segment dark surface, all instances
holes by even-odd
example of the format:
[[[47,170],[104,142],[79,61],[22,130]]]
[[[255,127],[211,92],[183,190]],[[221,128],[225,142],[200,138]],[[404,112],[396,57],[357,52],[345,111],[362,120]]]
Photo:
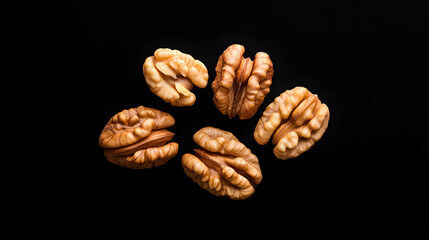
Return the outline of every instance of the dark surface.
[[[1,8],[1,55],[2,153],[1,170],[2,228],[14,233],[62,231],[66,233],[94,231],[104,233],[136,232],[140,236],[174,234],[202,236],[223,236],[225,232],[275,234],[284,237],[306,237],[352,239],[376,238],[421,239],[427,238],[428,200],[427,186],[421,182],[427,179],[427,165],[424,161],[422,138],[425,127],[422,82],[427,80],[428,15],[429,5],[372,1],[279,1],[274,5],[266,1],[251,3],[196,3],[173,3],[158,1],[123,4],[61,2],[57,3],[8,4]],[[203,190],[184,174],[180,161],[182,155],[195,147],[191,136],[199,129],[208,125],[232,132],[259,157],[263,178],[254,195],[245,201],[236,201],[214,196]],[[108,163],[98,145],[98,137],[107,121],[119,111],[141,105],[152,107],[173,114],[177,124],[171,128],[180,147],[177,156],[163,166],[147,170],[130,170]],[[253,130],[266,107],[282,92],[297,86],[305,86],[330,107],[331,117],[328,129],[320,141],[298,158],[284,161],[275,158],[272,144],[259,146],[253,138]],[[274,65],[274,76],[271,91],[253,118],[249,120],[229,119],[218,111],[212,101],[213,93],[210,85],[215,75],[214,69],[219,55],[232,43],[240,43],[246,47],[245,56],[253,57],[257,51],[269,53]],[[193,88],[198,100],[193,107],[172,107],[149,91],[141,71],[144,60],[160,47],[178,49],[203,62],[209,70],[209,83],[206,89]]]

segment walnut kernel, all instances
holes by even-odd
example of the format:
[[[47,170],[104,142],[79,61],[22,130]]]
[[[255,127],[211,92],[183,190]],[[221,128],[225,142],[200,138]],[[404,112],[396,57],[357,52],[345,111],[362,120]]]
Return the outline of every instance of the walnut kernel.
[[[232,199],[245,199],[251,196],[254,192],[254,187],[258,185],[262,179],[262,175],[257,157],[231,133],[212,127],[205,127],[196,132],[193,137],[194,141],[203,149],[194,149],[194,154],[184,154],[182,157],[182,165],[187,176],[193,179],[194,182],[198,183],[200,187],[217,196],[226,196]]]
[[[205,88],[208,80],[208,72],[204,64],[191,56],[183,53],[178,50],[173,50],[166,48],[161,48],[156,50],[153,56],[147,58],[143,66],[143,73],[146,81],[149,86],[151,91],[164,100],[174,106],[192,106],[196,100],[195,96],[191,91],[194,85],[200,88]]]
[[[255,56],[254,62],[249,58],[244,58],[243,56],[245,49],[242,45],[235,44],[228,47],[219,58],[215,69],[216,73],[216,77],[212,84],[212,88],[214,92],[213,100],[216,106],[223,115],[227,115],[232,118],[238,115],[240,119],[249,119],[255,114],[267,94],[269,93],[274,71],[272,62],[268,54],[259,51]]]
[[[274,152],[277,158],[284,160],[298,156],[310,148],[321,138],[328,126],[329,119],[330,115],[329,110],[326,104],[322,104],[318,97],[303,87],[297,87],[291,90],[288,90],[278,96],[266,109],[258,122],[254,132],[254,137],[257,142],[262,145],[267,144],[272,135],[272,141],[275,145]]]
[[[134,169],[150,168],[154,166],[158,166],[164,164],[170,159],[176,155],[178,150],[178,144],[174,142],[170,142],[175,134],[163,128],[165,128],[175,125],[175,120],[170,114],[151,108],[140,106],[139,107],[121,111],[121,112],[113,116],[106,125],[99,138],[99,144],[104,150],[104,155],[108,161],[118,165]]]

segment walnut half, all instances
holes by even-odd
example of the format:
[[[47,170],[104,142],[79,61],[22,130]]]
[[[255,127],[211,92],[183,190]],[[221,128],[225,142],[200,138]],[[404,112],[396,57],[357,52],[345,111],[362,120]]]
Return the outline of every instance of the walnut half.
[[[260,183],[262,179],[262,175],[257,157],[231,133],[212,127],[205,127],[196,132],[193,137],[194,141],[203,149],[194,149],[194,154],[184,154],[182,157],[182,165],[187,176],[193,179],[194,182],[198,183],[200,187],[217,196],[227,196],[232,199],[245,199],[251,196],[254,192],[254,187]]]
[[[192,106],[196,100],[195,96],[191,91],[194,85],[200,88],[205,88],[208,80],[208,72],[204,64],[191,56],[183,53],[177,50],[173,50],[166,48],[161,48],[156,50],[153,56],[147,58],[143,66],[143,73],[146,81],[149,86],[151,91],[164,100],[174,106]]]
[[[267,94],[269,93],[274,71],[272,62],[268,54],[259,51],[255,56],[254,62],[249,58],[244,58],[243,56],[245,49],[242,45],[235,44],[228,47],[219,58],[215,69],[216,73],[216,77],[212,84],[212,88],[214,92],[213,100],[216,106],[223,115],[227,115],[232,118],[238,115],[240,119],[249,119],[255,114]]]
[[[321,138],[328,126],[329,119],[330,115],[329,110],[326,104],[322,104],[318,97],[303,87],[297,87],[291,90],[288,90],[278,96],[266,109],[258,122],[254,132],[254,137],[257,142],[262,145],[266,145],[273,135],[272,141],[275,145],[274,152],[277,158],[284,160],[298,156],[310,148]]]
[[[104,154],[107,160],[115,164],[129,168],[138,169],[150,168],[154,166],[158,166],[164,164],[170,159],[176,155],[178,150],[178,144],[174,142],[170,142],[175,134],[163,128],[165,128],[175,125],[175,120],[170,114],[151,108],[140,106],[139,107],[121,111],[121,112],[113,116],[106,125],[99,138],[99,144],[104,150]]]

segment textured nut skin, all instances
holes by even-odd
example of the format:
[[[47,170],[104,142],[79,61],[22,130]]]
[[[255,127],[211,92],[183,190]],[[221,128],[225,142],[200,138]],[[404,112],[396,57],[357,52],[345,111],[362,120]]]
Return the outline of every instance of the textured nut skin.
[[[273,134],[272,142],[276,145],[273,151],[277,158],[284,160],[298,156],[310,148],[321,138],[328,126],[329,119],[330,115],[329,110],[326,104],[322,104],[318,97],[303,87],[297,87],[291,90],[288,90],[278,96],[266,109],[258,122],[254,132],[254,137],[257,142],[262,145],[267,144]]]
[[[196,132],[193,137],[194,141],[203,149],[195,149],[195,155],[191,154],[184,154],[182,157],[182,165],[187,176],[193,179],[194,182],[198,183],[200,187],[217,196],[226,196],[233,200],[249,198],[254,192],[254,187],[260,183],[262,179],[262,175],[257,157],[231,133],[212,127],[205,127]]]
[[[208,73],[207,69],[203,63],[195,59],[191,56],[183,53],[178,50],[173,50],[166,48],[161,48],[156,50],[153,56],[147,58],[143,66],[143,72],[146,82],[149,86],[151,91],[164,100],[174,106],[192,106],[196,100],[195,96],[191,91],[194,85],[200,88],[205,88],[208,80]]]
[[[240,119],[249,119],[255,114],[267,94],[269,93],[274,71],[272,62],[268,54],[259,51],[255,56],[254,62],[248,58],[245,59],[243,56],[245,49],[242,45],[235,44],[228,47],[219,58],[215,69],[216,73],[216,77],[212,84],[212,88],[214,92],[213,100],[216,106],[222,114],[227,115],[232,118],[238,115]]]
[[[174,118],[169,114],[149,107],[139,106],[139,107],[121,111],[110,119],[104,128],[99,138],[99,144],[104,150],[104,154],[107,160],[115,164],[129,168],[138,169],[150,168],[154,166],[158,166],[164,164],[170,159],[176,155],[178,150],[178,144],[174,142],[167,143],[173,138],[174,134],[164,129],[175,124]]]

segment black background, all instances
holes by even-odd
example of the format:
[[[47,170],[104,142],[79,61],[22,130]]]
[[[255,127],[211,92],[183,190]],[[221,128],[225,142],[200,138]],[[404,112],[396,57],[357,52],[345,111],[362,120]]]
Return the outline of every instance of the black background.
[[[2,154],[1,167],[2,229],[16,233],[138,233],[140,237],[172,234],[194,236],[223,236],[228,232],[250,236],[259,233],[284,237],[306,237],[352,239],[379,238],[424,239],[428,232],[427,186],[421,182],[427,178],[427,164],[423,163],[422,140],[425,123],[423,80],[427,80],[428,15],[429,5],[390,1],[346,1],[208,2],[137,1],[125,3],[58,1],[60,2],[8,3],[1,8],[1,54]],[[196,146],[191,137],[200,128],[211,125],[232,132],[259,157],[263,180],[249,200],[233,201],[225,197],[216,197],[203,190],[184,174],[180,161],[182,155],[191,151]],[[107,121],[117,112],[141,105],[152,107],[173,114],[177,124],[171,128],[180,147],[177,156],[161,167],[143,170],[126,169],[106,162],[98,145],[98,137]],[[330,107],[331,117],[328,129],[320,141],[298,158],[284,161],[275,158],[272,144],[259,146],[253,138],[253,130],[266,107],[282,92],[303,85]],[[258,50],[268,53],[274,64],[274,77],[270,92],[254,117],[248,120],[229,119],[217,110],[212,101],[213,93],[210,85],[215,75],[214,68],[220,54],[234,42],[246,47],[245,56],[253,57]],[[209,84],[205,89],[194,88],[197,100],[193,107],[172,107],[150,92],[141,71],[144,60],[160,47],[178,49],[203,62],[209,71]]]

